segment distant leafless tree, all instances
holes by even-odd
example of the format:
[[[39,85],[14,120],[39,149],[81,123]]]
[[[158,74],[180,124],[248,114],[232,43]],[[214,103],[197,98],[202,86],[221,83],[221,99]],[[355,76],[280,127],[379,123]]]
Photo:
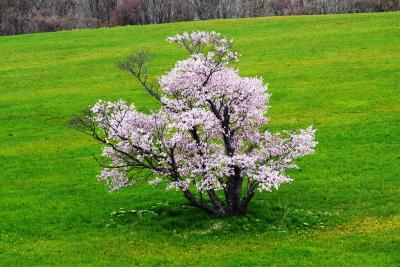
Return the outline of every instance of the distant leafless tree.
[[[400,0],[0,0],[0,35],[17,34],[29,32],[52,31],[64,29],[82,28],[115,25],[164,23],[168,22],[222,18],[292,15],[313,14],[323,14],[396,11],[400,10]]]
[[[106,23],[110,22],[111,16],[111,14],[116,7],[117,7],[118,1],[116,0],[87,0],[90,8],[91,16],[96,18],[98,19],[104,23]]]

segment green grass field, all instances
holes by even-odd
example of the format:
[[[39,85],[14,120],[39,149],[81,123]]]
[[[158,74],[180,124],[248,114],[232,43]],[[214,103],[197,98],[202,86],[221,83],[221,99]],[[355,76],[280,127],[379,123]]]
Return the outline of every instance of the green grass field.
[[[400,13],[377,13],[348,15],[258,18],[254,19],[222,20],[36,34],[0,38],[0,266],[68,265],[109,266],[145,265],[216,266],[288,265],[347,266],[400,266]],[[154,108],[155,104],[129,75],[116,67],[116,63],[132,51],[143,48],[153,52],[152,74],[161,75],[172,67],[175,61],[185,57],[184,51],[164,41],[167,36],[196,29],[217,31],[236,40],[235,44],[242,57],[237,64],[243,75],[263,77],[270,85],[271,98],[270,129],[295,129],[313,124],[318,130],[317,139],[320,143],[315,154],[300,160],[301,169],[292,172],[293,184],[283,186],[279,191],[256,195],[247,217],[214,219],[188,206],[179,193],[141,184],[112,194],[95,177],[99,168],[92,156],[100,154],[100,146],[88,137],[68,127],[68,120],[100,99],[113,100],[121,98],[134,101],[141,110]]]

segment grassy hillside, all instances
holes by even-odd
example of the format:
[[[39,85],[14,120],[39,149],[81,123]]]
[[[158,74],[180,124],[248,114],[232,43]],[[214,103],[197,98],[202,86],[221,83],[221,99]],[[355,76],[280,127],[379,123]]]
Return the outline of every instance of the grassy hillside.
[[[60,265],[131,266],[135,264],[196,266],[307,265],[334,266],[343,265],[400,266],[400,56],[400,13],[286,17],[210,21],[38,34],[0,38],[0,266]],[[318,130],[317,138],[320,143],[315,154],[300,161],[301,170],[291,172],[296,181],[276,192],[256,195],[247,217],[216,220],[187,206],[185,201],[177,192],[151,188],[142,184],[111,194],[95,178],[99,169],[91,154],[100,154],[100,147],[88,137],[67,127],[69,119],[99,99],[112,100],[122,98],[135,102],[140,109],[150,109],[156,105],[127,74],[116,67],[116,62],[133,50],[143,48],[155,53],[151,71],[158,76],[171,68],[176,60],[184,58],[183,51],[164,41],[167,36],[196,29],[217,31],[236,40],[236,48],[243,55],[238,65],[243,75],[261,76],[270,84],[271,100],[271,130],[295,129],[313,124]]]

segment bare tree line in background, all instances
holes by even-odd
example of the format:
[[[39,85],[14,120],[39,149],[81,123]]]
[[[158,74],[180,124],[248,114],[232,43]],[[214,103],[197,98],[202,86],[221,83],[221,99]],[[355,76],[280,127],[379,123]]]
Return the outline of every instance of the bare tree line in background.
[[[194,20],[200,20],[222,18],[233,18],[267,16],[325,14],[394,11],[400,10],[400,0],[0,0],[0,35],[9,35],[36,32],[55,31],[67,29],[90,28],[134,24],[147,24]]]

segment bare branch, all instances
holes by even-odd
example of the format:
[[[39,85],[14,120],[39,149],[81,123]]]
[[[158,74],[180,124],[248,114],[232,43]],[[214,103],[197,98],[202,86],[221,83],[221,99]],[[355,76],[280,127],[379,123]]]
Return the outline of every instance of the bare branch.
[[[130,55],[127,59],[119,63],[119,67],[124,70],[128,71],[144,88],[151,95],[157,100],[161,103],[161,97],[159,93],[159,87],[157,83],[149,80],[148,75],[148,63],[150,59],[150,55],[142,50],[135,54]]]

